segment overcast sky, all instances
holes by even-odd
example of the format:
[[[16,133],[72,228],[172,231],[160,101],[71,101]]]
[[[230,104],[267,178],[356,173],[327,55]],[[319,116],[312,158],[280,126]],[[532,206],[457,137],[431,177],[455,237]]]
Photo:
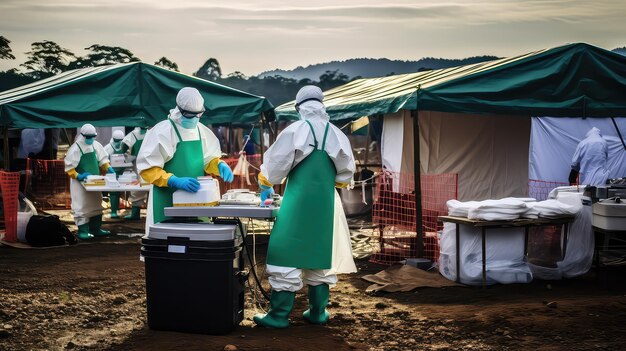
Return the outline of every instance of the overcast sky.
[[[177,63],[181,71],[189,74],[195,71],[210,57],[217,58],[225,75],[237,70],[250,75],[277,68],[286,69],[334,60],[365,57],[415,60],[424,57],[462,58],[475,55],[510,56],[572,42],[585,42],[608,49],[626,46],[626,0],[538,0],[512,1],[478,0],[435,1],[405,0],[328,0],[306,1],[262,0],[0,0],[0,34],[10,40],[16,60],[0,60],[0,70],[13,68],[24,62],[31,43],[49,39],[79,55],[86,55],[85,48],[93,44],[125,47],[145,62],[152,63],[164,56]]]

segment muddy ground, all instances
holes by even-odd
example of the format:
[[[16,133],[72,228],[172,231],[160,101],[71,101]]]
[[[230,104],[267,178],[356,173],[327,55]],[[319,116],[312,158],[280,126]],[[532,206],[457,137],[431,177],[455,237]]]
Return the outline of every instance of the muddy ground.
[[[426,288],[404,293],[365,293],[369,283],[360,278],[364,275],[375,273],[385,268],[362,259],[357,260],[359,273],[341,276],[339,285],[331,292],[331,322],[325,326],[308,326],[300,316],[307,304],[306,289],[297,294],[295,310],[291,314],[292,326],[287,330],[271,330],[255,327],[251,320],[256,310],[250,294],[247,290],[245,320],[234,332],[223,336],[214,336],[149,330],[146,320],[146,299],[143,263],[139,259],[140,245],[137,238],[115,236],[69,247],[42,249],[19,249],[0,246],[0,350],[223,350],[227,344],[235,345],[239,350],[575,350],[626,350],[624,327],[626,320],[626,288],[623,271],[609,272],[598,282],[593,272],[572,280],[493,286],[486,289],[470,287]],[[141,230],[142,223],[107,226],[115,231],[136,232]],[[257,235],[257,258],[263,259],[268,236]]]

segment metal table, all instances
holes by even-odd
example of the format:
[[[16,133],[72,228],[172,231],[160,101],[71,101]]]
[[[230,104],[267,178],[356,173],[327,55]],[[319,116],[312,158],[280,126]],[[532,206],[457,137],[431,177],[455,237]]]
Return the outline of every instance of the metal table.
[[[280,207],[271,206],[267,207],[262,207],[250,205],[220,205],[218,206],[204,206],[200,207],[184,206],[165,207],[164,212],[165,216],[172,217],[238,217],[262,219],[274,219],[278,214]]]
[[[592,226],[594,237],[595,246],[594,249],[594,258],[596,269],[596,281],[600,278],[602,268],[602,264],[600,255],[604,252],[609,251],[609,246],[611,246],[615,251],[626,252],[626,230],[608,230],[600,227]],[[611,239],[620,243],[617,245],[609,245],[610,243]]]
[[[118,187],[112,187],[104,185],[83,186],[87,191],[92,192],[121,192],[138,191],[147,192],[152,188],[152,184],[144,185],[122,185],[122,184]]]
[[[529,227],[534,227],[563,225],[563,243],[562,254],[564,258],[566,252],[569,223],[575,220],[573,216],[554,218],[523,219],[490,221],[480,220],[474,220],[463,217],[447,216],[440,216],[437,218],[443,222],[456,223],[456,282],[460,284],[460,225],[462,224],[481,228],[482,240],[482,281],[483,289],[486,285],[486,230],[489,228],[502,228],[523,227],[525,232],[524,251],[524,256],[527,256]]]

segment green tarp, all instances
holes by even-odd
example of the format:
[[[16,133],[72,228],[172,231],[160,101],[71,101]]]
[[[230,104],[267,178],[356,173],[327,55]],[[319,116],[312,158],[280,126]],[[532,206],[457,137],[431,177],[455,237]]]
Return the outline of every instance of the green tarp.
[[[169,112],[175,105],[176,94],[182,87],[189,86],[197,88],[204,97],[207,110],[201,119],[204,124],[249,124],[257,121],[263,112],[271,112],[273,107],[267,99],[218,84],[141,62],[81,69],[69,71],[20,87],[0,93],[0,125],[13,128],[79,127],[85,123],[91,123],[96,126],[151,126],[166,118]]]
[[[332,120],[353,119],[363,116],[394,113],[402,109],[465,113],[517,114],[533,116],[574,117],[605,117],[626,116],[626,57],[588,44],[578,43],[538,51],[514,57],[451,68],[377,78],[360,79],[324,92],[326,109]],[[292,101],[275,108],[278,120],[289,120],[298,119]]]

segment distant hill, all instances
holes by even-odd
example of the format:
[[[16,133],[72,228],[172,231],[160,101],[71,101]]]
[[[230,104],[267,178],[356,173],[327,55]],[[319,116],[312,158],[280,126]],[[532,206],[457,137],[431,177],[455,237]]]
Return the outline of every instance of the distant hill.
[[[610,51],[626,56],[626,47],[618,47],[620,48],[616,48]]]
[[[461,59],[455,59],[433,58],[429,57],[414,61],[391,60],[384,58],[380,59],[362,58],[343,61],[334,61],[326,63],[316,64],[305,67],[300,66],[292,70],[287,70],[277,69],[261,73],[256,77],[261,78],[278,75],[287,78],[292,78],[298,80],[307,78],[313,80],[318,80],[321,75],[328,71],[337,71],[346,75],[350,78],[358,77],[359,76],[364,78],[385,76],[395,74],[411,73],[426,69],[439,69],[493,60],[499,58],[494,56],[478,56]]]

